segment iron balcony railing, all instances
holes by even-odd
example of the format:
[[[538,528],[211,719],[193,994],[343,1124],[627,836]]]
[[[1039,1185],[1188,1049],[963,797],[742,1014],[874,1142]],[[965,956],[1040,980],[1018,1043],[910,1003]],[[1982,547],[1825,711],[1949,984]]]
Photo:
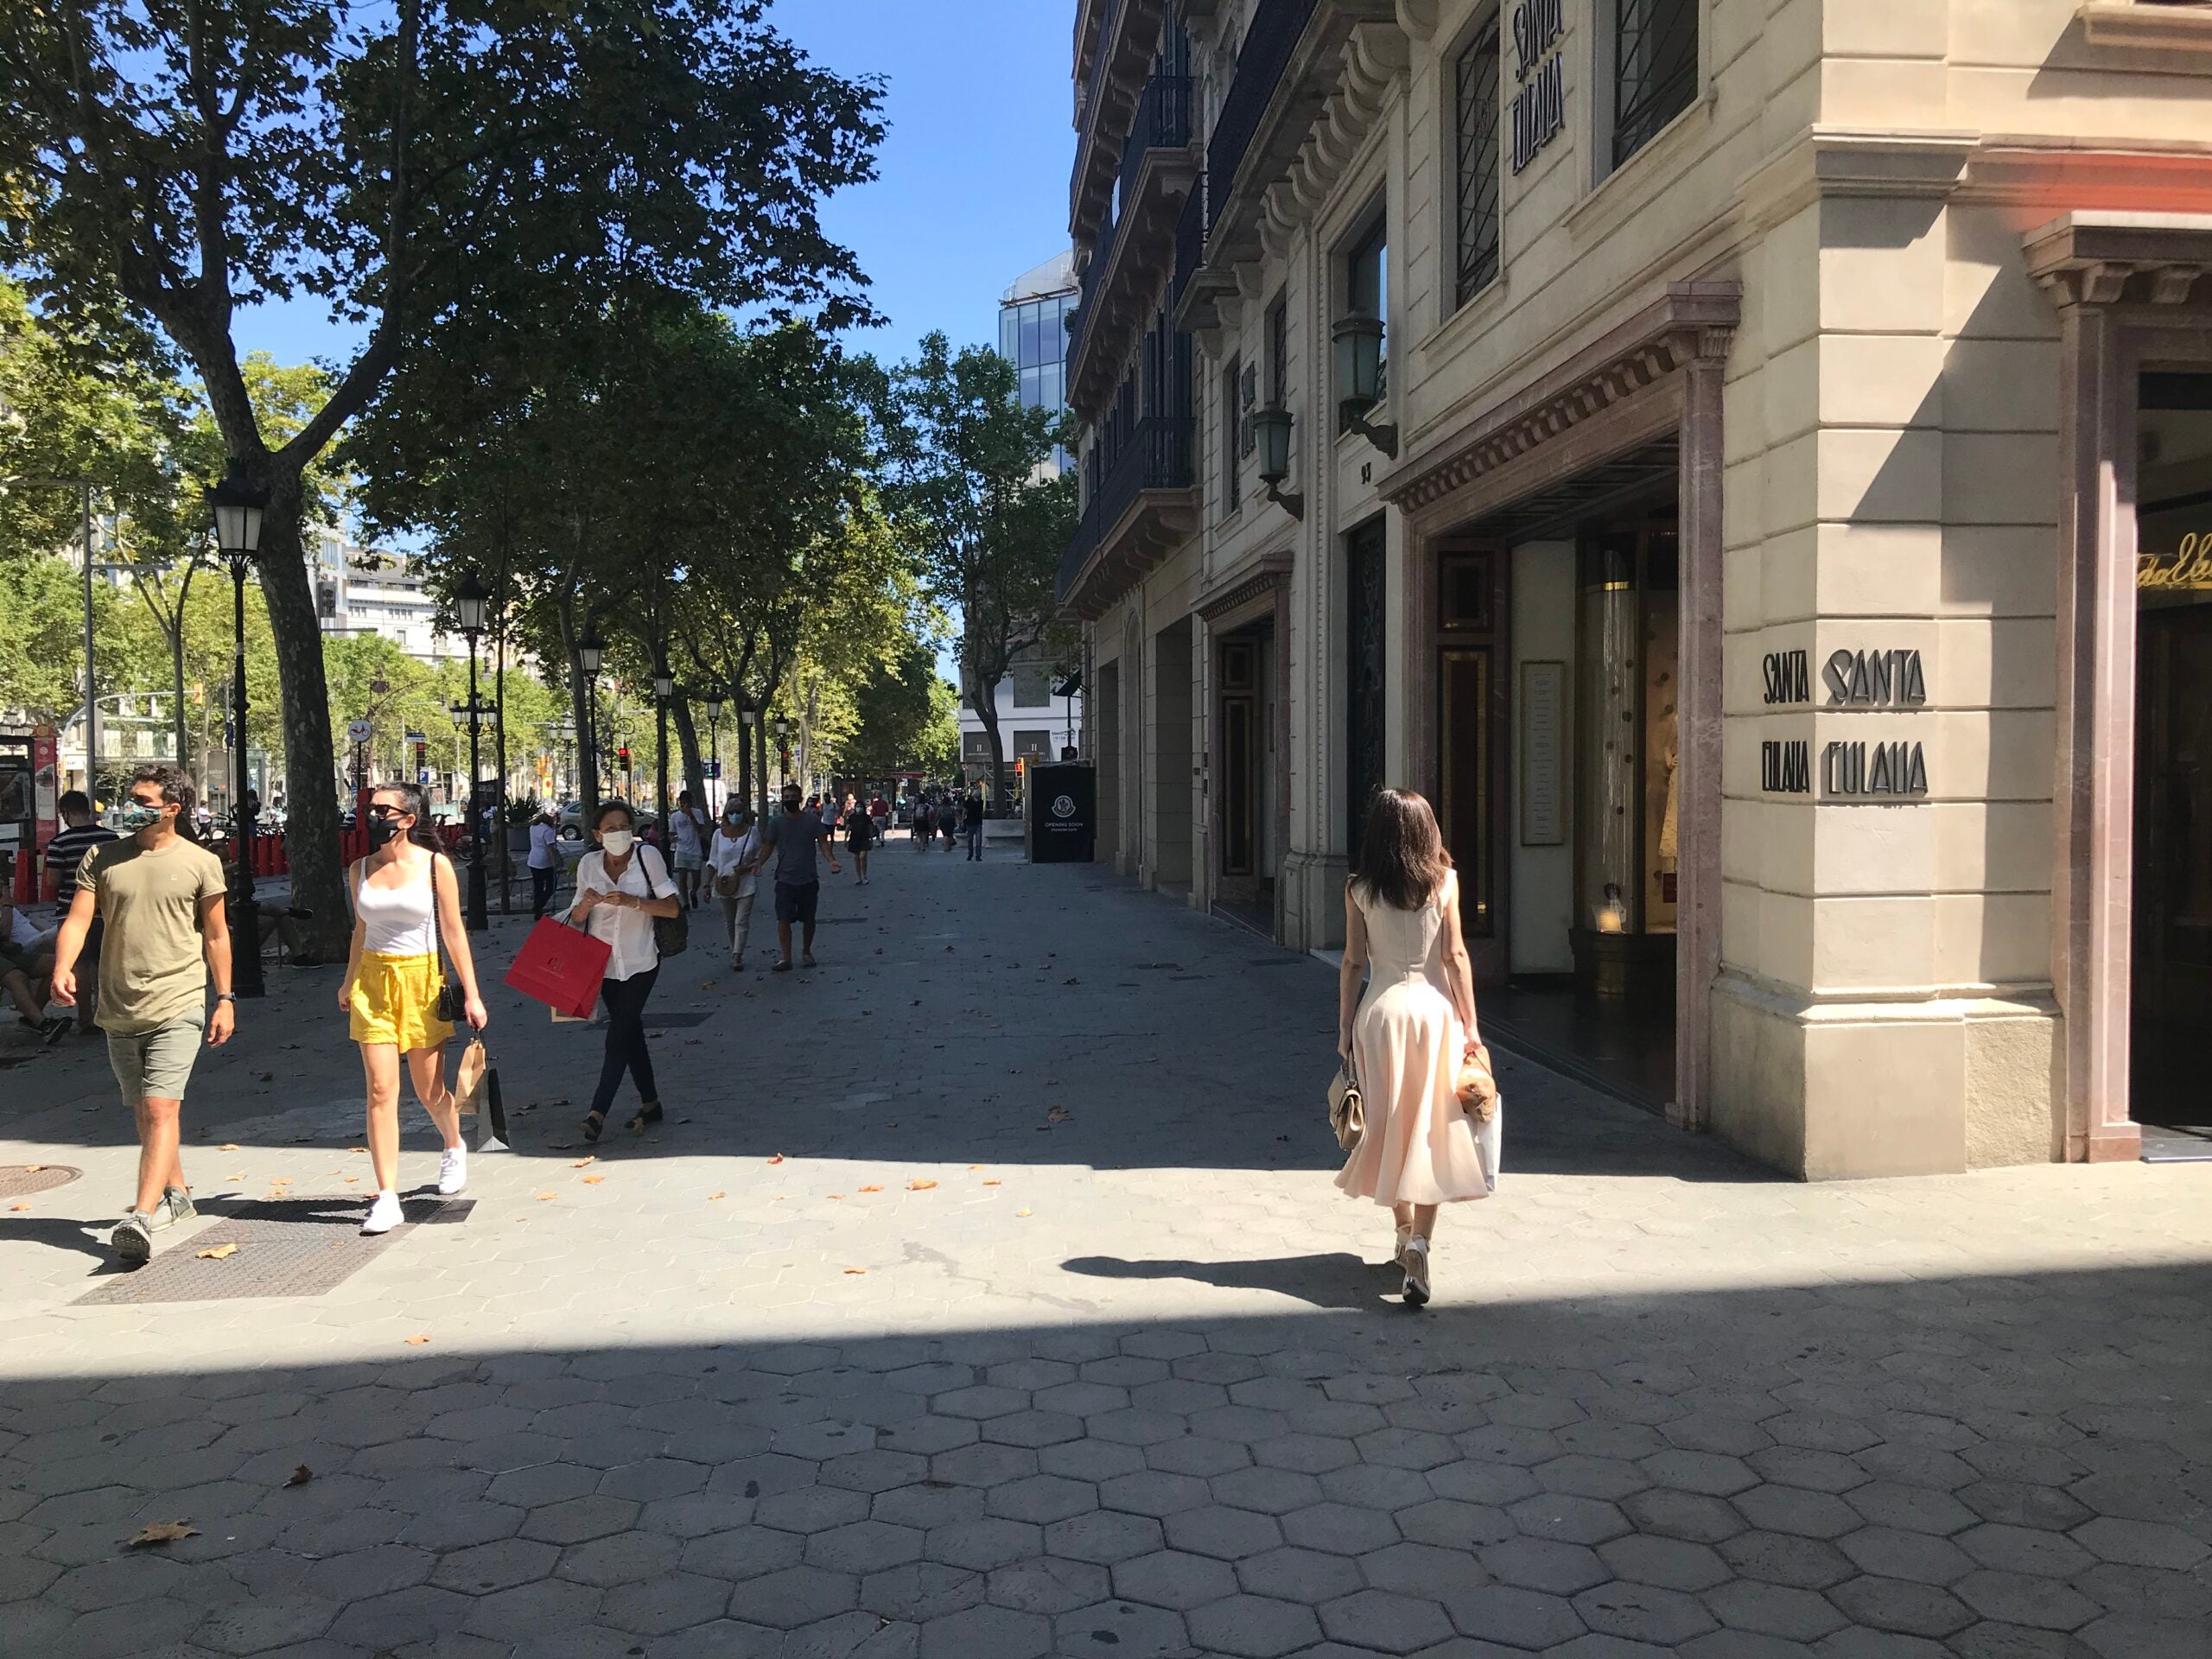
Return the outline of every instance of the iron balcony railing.
[[[1147,416],[1140,419],[1121,441],[1114,455],[1101,457],[1094,451],[1096,465],[1090,500],[1058,566],[1056,596],[1065,602],[1077,575],[1097,548],[1101,537],[1120,520],[1141,494],[1147,491],[1188,489],[1193,482],[1192,457],[1192,419],[1186,415]]]
[[[1108,269],[1126,216],[1131,194],[1146,155],[1154,149],[1186,148],[1190,141],[1193,92],[1192,77],[1154,73],[1143,87],[1119,168],[1111,219],[1103,227],[1081,278],[1078,307],[1070,326],[1067,362],[1077,362],[1096,293]]]
[[[1259,0],[1236,63],[1231,80],[1208,142],[1206,168],[1209,232],[1228,198],[1238,168],[1299,41],[1316,9],[1317,0]]]

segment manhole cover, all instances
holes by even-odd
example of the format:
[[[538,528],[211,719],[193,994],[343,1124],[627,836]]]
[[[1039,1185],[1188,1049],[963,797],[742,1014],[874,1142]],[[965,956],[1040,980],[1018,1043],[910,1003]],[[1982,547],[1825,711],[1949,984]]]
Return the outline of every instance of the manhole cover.
[[[424,1222],[463,1220],[474,1202],[426,1197],[403,1199],[405,1223],[381,1236],[362,1236],[359,1230],[367,1200],[353,1194],[241,1204],[212,1225],[178,1238],[174,1230],[158,1236],[153,1262],[135,1271],[112,1273],[76,1301],[78,1305],[117,1305],[318,1295],[327,1292]],[[208,1259],[199,1253],[234,1243],[238,1249],[225,1259]]]
[[[16,1198],[64,1185],[80,1178],[82,1172],[75,1167],[50,1164],[26,1166],[0,1166],[0,1198]]]

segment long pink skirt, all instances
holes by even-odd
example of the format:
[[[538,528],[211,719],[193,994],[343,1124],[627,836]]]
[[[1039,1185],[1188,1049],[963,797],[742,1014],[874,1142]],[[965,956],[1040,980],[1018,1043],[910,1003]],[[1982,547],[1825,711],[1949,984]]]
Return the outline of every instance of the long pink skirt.
[[[1365,1132],[1335,1181],[1344,1193],[1382,1204],[1433,1205],[1486,1198],[1493,1192],[1497,1167],[1497,1118],[1478,1125],[1460,1103],[1456,1092],[1457,1071],[1465,1045],[1464,1030],[1448,999],[1425,979],[1410,979],[1370,990],[1355,1016],[1352,1055],[1364,1107]]]

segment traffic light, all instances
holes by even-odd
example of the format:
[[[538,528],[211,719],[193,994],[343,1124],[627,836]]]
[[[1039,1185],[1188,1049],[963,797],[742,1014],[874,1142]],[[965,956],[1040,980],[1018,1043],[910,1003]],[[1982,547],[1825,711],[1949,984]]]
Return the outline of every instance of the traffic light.
[[[617,748],[618,768],[625,770],[630,769],[631,762],[631,750],[626,743]]]

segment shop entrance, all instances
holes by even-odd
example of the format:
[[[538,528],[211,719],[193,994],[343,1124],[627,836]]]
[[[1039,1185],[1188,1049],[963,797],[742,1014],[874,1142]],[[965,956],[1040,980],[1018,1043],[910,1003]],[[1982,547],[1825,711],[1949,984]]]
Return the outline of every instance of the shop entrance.
[[[2212,1151],[2212,1092],[2204,1084],[2203,1033],[2212,1019],[2212,373],[2144,375],[2139,413],[2137,679],[2130,1070],[2131,1115],[2138,1122],[2202,1139]]]
[[[1662,1111],[1675,1093],[1679,836],[1680,569],[1673,442],[1631,455],[1529,508],[1477,526],[1481,551],[1440,556],[1440,739],[1449,734],[1440,779],[1460,867],[1494,871],[1488,939],[1467,941],[1483,974],[1478,998],[1485,1027],[1502,1042],[1618,1097]],[[1495,767],[1477,738],[1496,744]],[[1465,827],[1478,817],[1485,832],[1478,839]],[[1494,579],[1474,579],[1492,559]],[[1491,609],[1470,603],[1478,588]]]
[[[1274,628],[1265,622],[1241,628],[1220,637],[1215,652],[1215,729],[1217,734],[1214,830],[1217,855],[1213,904],[1224,915],[1273,939],[1275,858],[1272,849],[1271,773],[1274,741],[1271,728],[1268,662]]]

